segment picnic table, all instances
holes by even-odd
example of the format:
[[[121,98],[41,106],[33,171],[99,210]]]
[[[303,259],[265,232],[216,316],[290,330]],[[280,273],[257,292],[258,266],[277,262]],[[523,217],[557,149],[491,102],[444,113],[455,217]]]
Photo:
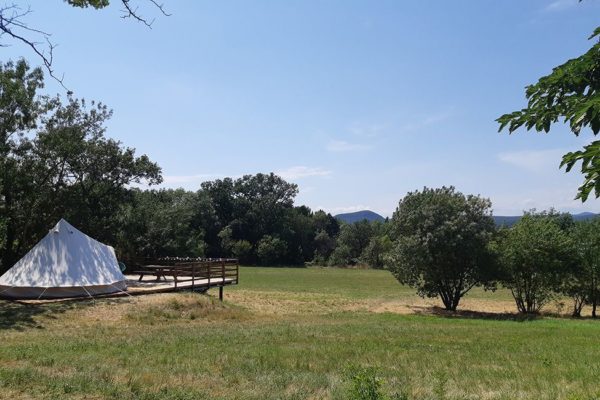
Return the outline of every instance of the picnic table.
[[[146,275],[152,275],[156,276],[156,281],[160,281],[161,276],[166,282],[167,278],[166,277],[167,273],[171,268],[170,266],[160,265],[144,265],[141,270],[135,272],[140,274],[138,281],[142,281],[143,277]]]

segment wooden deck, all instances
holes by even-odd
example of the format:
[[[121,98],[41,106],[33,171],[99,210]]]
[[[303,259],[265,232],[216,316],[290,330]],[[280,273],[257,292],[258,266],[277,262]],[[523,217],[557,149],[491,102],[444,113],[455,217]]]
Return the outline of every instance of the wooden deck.
[[[239,267],[237,259],[198,259],[164,258],[166,259],[141,260],[134,263],[130,261],[129,267],[135,272],[125,273],[127,287],[127,291],[118,291],[113,293],[90,296],[86,296],[44,299],[30,299],[14,300],[23,303],[32,304],[84,300],[116,297],[133,296],[148,294],[181,291],[186,290],[204,292],[212,288],[219,288],[219,299],[223,301],[223,291],[224,287],[237,284],[239,280]]]
[[[239,267],[237,259],[197,259],[164,258],[160,259],[149,259],[133,261],[129,264],[132,268],[132,272],[125,275],[127,279],[127,294],[132,295],[166,292],[184,290],[205,291],[214,287],[219,288],[219,298],[223,300],[223,288],[228,285],[238,284],[239,278]]]
[[[127,282],[127,293],[131,295],[166,292],[181,290],[194,290],[203,291],[213,287],[217,287],[229,285],[237,284],[237,280],[233,278],[213,278],[209,280],[207,279],[196,279],[193,285],[191,281],[181,283],[179,281],[176,288],[174,278],[170,277],[157,281],[155,277],[151,276],[144,276],[140,282],[139,279],[139,274],[126,274]]]

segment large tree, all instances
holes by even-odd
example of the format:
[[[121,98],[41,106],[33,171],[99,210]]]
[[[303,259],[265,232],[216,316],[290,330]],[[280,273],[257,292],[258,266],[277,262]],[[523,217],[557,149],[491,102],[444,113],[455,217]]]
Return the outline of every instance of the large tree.
[[[83,101],[68,97],[66,101],[39,95],[38,90],[44,85],[40,69],[30,71],[26,61],[21,61],[3,64],[0,71],[0,196],[0,218],[3,227],[1,257],[3,269],[9,268],[47,229],[61,217],[65,217],[84,230],[102,240],[112,239],[118,224],[116,217],[119,208],[129,196],[128,185],[142,181],[152,184],[161,182],[160,168],[145,156],[135,157],[135,149],[123,147],[120,142],[105,137],[105,123],[112,113],[104,106],[92,102],[89,106]]]
[[[401,200],[392,220],[395,243],[388,261],[388,268],[401,283],[416,288],[419,295],[430,297],[440,297],[446,309],[455,310],[463,296],[476,285],[485,285],[490,282],[493,260],[487,245],[496,229],[491,214],[491,201],[478,196],[461,194],[452,187],[443,187],[436,189],[425,188],[421,191],[410,192]]]
[[[578,221],[575,225],[571,232],[573,237],[573,245],[575,249],[577,258],[577,263],[569,272],[563,281],[562,288],[563,293],[572,297],[574,301],[573,316],[580,316],[583,305],[589,303],[592,307],[592,316],[596,318],[597,310],[597,306],[600,299],[600,218],[596,218],[591,221]]]
[[[596,136],[600,131],[600,44],[597,40],[600,34],[600,27],[588,39],[597,41],[586,53],[579,57],[572,59],[553,69],[552,73],[539,79],[537,83],[526,87],[527,107],[511,113],[503,115],[496,120],[500,123],[499,131],[507,127],[510,134],[523,126],[528,130],[534,129],[539,132],[549,132],[552,125],[562,120],[569,125],[570,130],[577,136],[588,127]],[[579,187],[577,197],[585,201],[593,190],[596,197],[600,197],[600,141],[595,140],[578,151],[568,153],[563,156],[560,168],[565,167],[568,172],[579,162],[581,162],[581,171],[585,178],[583,184]]]
[[[561,227],[560,220],[554,212],[546,213],[527,212],[513,227],[504,231],[495,245],[501,267],[500,280],[505,287],[510,289],[519,312],[524,313],[538,313],[559,291],[564,280],[575,265],[576,261],[575,247],[568,231]]]

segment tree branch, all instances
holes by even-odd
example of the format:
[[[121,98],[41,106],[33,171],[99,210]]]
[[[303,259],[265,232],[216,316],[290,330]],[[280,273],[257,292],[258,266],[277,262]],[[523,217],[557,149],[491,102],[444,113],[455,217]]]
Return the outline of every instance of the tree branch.
[[[133,8],[130,4],[131,0],[121,0],[124,8],[124,14],[120,18],[132,18],[142,23],[148,27],[151,29],[155,19],[149,20],[141,15],[138,11],[138,7]],[[167,13],[162,3],[159,4],[156,0],[147,0],[151,3],[165,16],[171,16],[171,14]]]
[[[24,44],[32,50],[42,61],[50,76],[65,87],[63,83],[64,76],[58,77],[53,69],[54,51],[56,45],[50,41],[50,34],[41,30],[29,27],[22,19],[33,12],[29,7],[24,10],[16,4],[12,4],[0,8],[0,37],[7,35],[16,40]],[[26,33],[37,35],[48,45],[45,49],[41,42],[30,39],[25,36]],[[0,46],[6,47],[6,44],[0,44]]]
[[[0,7],[0,38],[7,36],[31,49],[41,60],[44,67],[50,76],[60,84],[66,90],[68,90],[63,83],[64,78],[64,74],[59,77],[55,72],[53,65],[55,44],[50,40],[51,34],[42,30],[30,27],[24,20],[32,11],[29,6],[25,9],[20,6],[16,3],[11,3]],[[149,20],[143,16],[138,12],[138,7],[133,7],[130,0],[120,0],[124,8],[122,18],[132,18],[151,29],[154,19]],[[155,0],[146,0],[164,16],[172,16],[165,9],[163,4]],[[70,3],[70,5],[81,7],[87,7],[88,3],[81,5]],[[0,43],[0,47],[8,47],[10,44]],[[95,8],[103,8],[109,4],[108,2],[100,7]]]

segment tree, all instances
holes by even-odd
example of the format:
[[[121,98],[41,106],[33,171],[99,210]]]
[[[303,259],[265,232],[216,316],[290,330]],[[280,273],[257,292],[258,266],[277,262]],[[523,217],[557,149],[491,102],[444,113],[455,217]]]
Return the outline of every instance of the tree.
[[[558,219],[553,217],[552,213],[545,212],[539,213],[527,212],[512,228],[505,230],[495,245],[501,267],[501,282],[506,288],[510,289],[519,312],[524,313],[538,313],[545,304],[552,299],[574,266],[576,261],[573,242],[568,232],[561,229],[558,223]]]
[[[572,59],[553,69],[552,73],[539,79],[537,83],[526,87],[527,107],[518,111],[503,115],[496,120],[500,123],[499,132],[507,127],[510,134],[522,126],[529,130],[534,129],[539,132],[549,132],[551,125],[561,120],[568,124],[574,135],[578,136],[584,128],[590,128],[595,136],[600,132],[600,42],[596,42],[583,56]],[[596,197],[600,197],[600,141],[596,140],[585,146],[579,151],[566,153],[563,157],[560,167],[566,167],[567,173],[581,160],[581,172],[585,176],[584,183],[579,187],[577,197],[585,202],[593,189]],[[600,34],[598,27],[588,39],[597,39]]]
[[[493,263],[488,244],[495,230],[494,222],[491,216],[491,204],[489,200],[473,195],[466,196],[456,191],[454,187],[444,187],[436,189],[425,188],[421,191],[410,192],[401,200],[392,220],[394,247],[388,259],[388,268],[400,282],[416,289],[419,296],[440,297],[447,310],[455,310],[463,296],[476,285],[485,285],[490,282]]]
[[[369,244],[374,234],[374,228],[372,223],[366,220],[362,220],[351,224],[343,224],[340,229],[336,244],[336,248],[333,253],[330,262],[331,265],[354,265],[360,263],[360,258],[364,250]]]
[[[118,248],[120,255],[128,257],[140,256],[149,257],[177,256],[184,257],[197,257],[206,255],[206,244],[204,238],[204,230],[202,225],[198,224],[197,214],[201,209],[198,204],[198,194],[181,189],[173,190],[150,190],[142,191],[138,189],[132,190],[133,198],[122,205],[122,216],[120,220]]]
[[[8,268],[61,217],[66,217],[86,232],[102,240],[114,237],[119,207],[129,196],[128,185],[144,181],[152,185],[161,181],[160,168],[145,156],[136,157],[134,149],[123,147],[120,142],[105,137],[104,123],[112,114],[104,105],[77,100],[69,96],[65,104],[57,97],[40,96],[37,91],[43,87],[43,76],[40,69],[29,70],[27,63],[22,60],[16,63],[5,63],[0,70],[0,218],[3,222],[1,258],[3,270]]]
[[[53,68],[54,54],[55,44],[50,41],[51,34],[40,29],[31,27],[26,22],[27,16],[32,13],[31,7],[24,8],[16,3],[7,3],[0,7],[0,36],[6,36],[26,46],[40,59],[50,76],[62,84],[62,78],[57,77]],[[139,7],[130,0],[120,0],[116,2],[121,4],[123,8],[122,18],[131,18],[151,28],[154,19],[150,20],[145,17],[138,11]],[[111,4],[111,0],[63,0],[69,5],[78,8],[85,8],[102,9],[107,7]],[[146,0],[146,2],[159,11],[163,16],[169,16],[163,5],[154,0]]]
[[[576,267],[566,277],[561,288],[563,293],[572,297],[574,301],[574,307],[573,316],[580,316],[583,304],[592,304],[592,316],[596,317],[597,306],[600,299],[599,281],[600,279],[600,219],[597,218],[591,221],[580,221],[576,223],[572,232],[573,238],[573,244],[576,252],[577,260]]]
[[[393,247],[393,243],[387,234],[373,236],[370,241],[361,254],[360,259],[362,262],[373,268],[380,269],[384,267],[386,257]]]
[[[4,269],[7,265],[12,266],[15,256],[14,244],[17,239],[16,223],[17,213],[15,205],[22,193],[18,187],[27,184],[27,179],[19,172],[20,162],[16,155],[23,152],[22,139],[27,132],[37,127],[40,116],[44,111],[43,103],[48,104],[48,98],[39,99],[37,95],[38,90],[43,88],[43,74],[40,68],[30,70],[29,66],[26,61],[20,60],[15,63],[10,61],[0,67],[0,220],[3,226],[2,236],[3,250],[2,258]]]
[[[278,237],[274,237],[269,235],[265,235],[258,243],[257,254],[261,263],[265,265],[275,265],[280,263],[284,261],[286,256],[287,248],[286,243]]]
[[[327,261],[330,257],[335,248],[336,244],[335,239],[330,236],[325,230],[318,231],[313,240],[315,249],[314,254],[314,262],[321,265],[325,265]]]

